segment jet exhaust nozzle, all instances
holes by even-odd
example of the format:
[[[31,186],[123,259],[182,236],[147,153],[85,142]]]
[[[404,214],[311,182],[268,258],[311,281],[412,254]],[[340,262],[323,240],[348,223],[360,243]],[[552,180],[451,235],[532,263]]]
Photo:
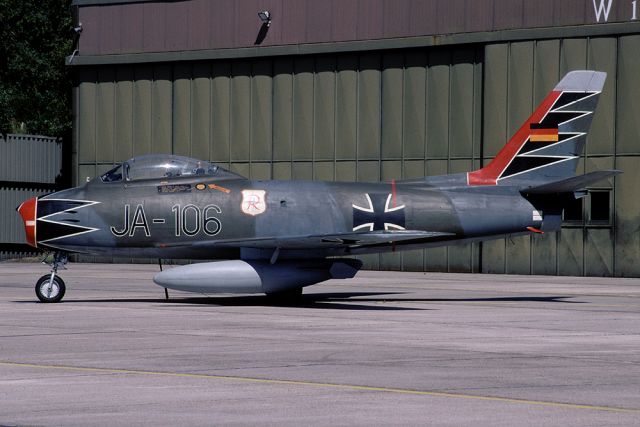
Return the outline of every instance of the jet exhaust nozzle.
[[[168,288],[183,291],[205,293],[270,293],[279,292],[311,285],[330,279],[353,278],[362,265],[359,260],[347,259],[336,260],[300,261],[280,262],[276,264],[271,264],[267,261],[254,261],[232,260],[202,263],[182,266],[166,270],[156,274],[153,280],[156,284]]]

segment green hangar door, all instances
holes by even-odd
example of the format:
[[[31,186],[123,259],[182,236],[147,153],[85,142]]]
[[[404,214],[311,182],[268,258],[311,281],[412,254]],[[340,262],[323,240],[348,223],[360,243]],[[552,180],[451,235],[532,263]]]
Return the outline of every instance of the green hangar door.
[[[566,211],[561,233],[516,237],[477,244],[364,257],[367,268],[431,271],[603,276],[639,276],[640,268],[637,258],[640,251],[638,180],[639,133],[637,109],[640,35],[516,41],[482,44],[257,58],[80,67],[75,92],[75,177],[78,184],[111,168],[114,163],[144,153],[173,153],[211,160],[253,179],[294,179],[379,181],[469,171],[491,159],[565,72],[578,69],[606,71],[608,76],[593,122],[578,173],[617,168],[625,172],[590,189],[592,193]]]
[[[486,45],[484,51],[483,120],[483,155],[485,161],[492,158],[503,144],[561,77],[568,71],[579,69],[590,69],[607,72],[607,80],[596,111],[577,173],[581,174],[600,169],[621,169],[622,175],[598,183],[590,189],[590,195],[578,201],[564,212],[564,222],[561,232],[535,236],[525,236],[482,243],[481,254],[482,272],[494,273],[566,275],[585,276],[639,276],[640,265],[637,261],[640,248],[640,235],[637,227],[640,210],[637,188],[639,168],[633,165],[637,162],[639,137],[637,100],[640,95],[638,80],[640,64],[636,50],[640,47],[640,35],[614,37],[601,37],[509,42]]]
[[[112,66],[80,69],[76,95],[76,182],[80,183],[109,169],[112,165],[135,155],[150,153],[173,153],[211,160],[253,179],[294,179],[379,181],[467,171],[479,166],[481,157],[482,49],[470,47],[419,49],[255,59]],[[418,270],[479,271],[477,246],[463,246],[365,257],[366,266],[371,268]]]

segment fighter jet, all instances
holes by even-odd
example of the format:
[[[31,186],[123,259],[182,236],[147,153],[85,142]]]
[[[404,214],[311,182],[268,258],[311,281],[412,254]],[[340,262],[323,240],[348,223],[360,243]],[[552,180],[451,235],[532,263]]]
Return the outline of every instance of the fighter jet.
[[[261,293],[280,298],[300,297],[303,288],[329,279],[352,278],[362,266],[356,255],[405,250],[560,230],[563,208],[572,200],[586,195],[585,187],[619,172],[611,169],[576,176],[576,169],[605,79],[606,73],[591,71],[568,72],[490,163],[481,169],[465,173],[386,182],[366,183],[251,180],[206,161],[171,155],[145,155],[132,158],[82,186],[30,199],[17,208],[24,222],[27,243],[54,254],[50,273],[38,279],[34,291],[41,302],[59,302],[65,294],[65,284],[57,270],[66,263],[68,253],[167,259],[201,259],[210,261],[167,269],[154,276],[155,283],[166,288],[202,293]]]

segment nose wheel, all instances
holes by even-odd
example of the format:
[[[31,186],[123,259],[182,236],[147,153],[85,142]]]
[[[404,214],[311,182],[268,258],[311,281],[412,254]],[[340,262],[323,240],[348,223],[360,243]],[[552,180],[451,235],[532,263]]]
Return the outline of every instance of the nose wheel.
[[[51,267],[51,273],[43,276],[36,282],[35,289],[36,295],[41,302],[46,303],[57,303],[63,299],[66,289],[64,281],[57,274],[58,268],[62,267],[62,269],[67,262],[67,254],[57,253],[53,257],[53,261],[49,264]],[[47,263],[44,260],[43,263]]]
[[[35,288],[36,295],[41,302],[46,303],[55,303],[61,301],[65,293],[66,289],[65,282],[58,276],[54,276],[52,279],[52,274],[48,274],[41,277],[36,283]]]

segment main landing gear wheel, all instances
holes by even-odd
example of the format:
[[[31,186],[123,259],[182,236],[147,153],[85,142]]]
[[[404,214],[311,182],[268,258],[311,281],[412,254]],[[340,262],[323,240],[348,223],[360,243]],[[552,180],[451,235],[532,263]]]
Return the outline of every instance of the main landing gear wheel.
[[[56,303],[62,300],[66,290],[65,282],[58,276],[54,276],[53,279],[51,274],[48,274],[41,277],[37,282],[35,286],[35,291],[39,300],[44,303]]]

